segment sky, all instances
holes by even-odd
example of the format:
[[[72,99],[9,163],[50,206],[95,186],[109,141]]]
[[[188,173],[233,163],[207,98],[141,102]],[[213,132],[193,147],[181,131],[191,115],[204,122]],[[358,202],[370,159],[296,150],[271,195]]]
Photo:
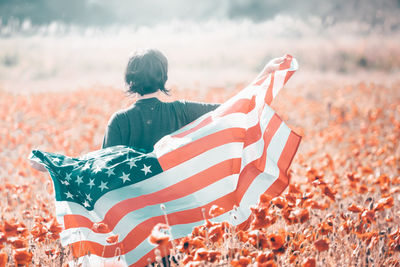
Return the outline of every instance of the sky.
[[[185,0],[118,0],[112,1],[104,0],[0,0],[0,17],[4,26],[10,19],[29,20],[34,24],[46,24],[55,21],[70,24],[85,25],[97,25],[101,26],[118,24],[139,25],[150,25],[159,24],[176,20],[190,20],[199,21],[228,19],[233,20],[246,19],[257,22],[272,19],[276,16],[281,14],[301,17],[318,16],[328,23],[351,20],[365,21],[372,24],[382,23],[389,18],[398,17],[400,6],[400,0],[328,0],[324,1],[314,0]]]

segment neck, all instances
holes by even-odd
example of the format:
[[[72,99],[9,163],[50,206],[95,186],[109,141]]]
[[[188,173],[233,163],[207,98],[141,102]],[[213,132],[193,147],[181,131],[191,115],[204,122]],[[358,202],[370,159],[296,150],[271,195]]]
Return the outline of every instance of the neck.
[[[137,100],[143,99],[154,98],[158,98],[159,96],[159,91],[152,93],[143,95],[137,94]]]

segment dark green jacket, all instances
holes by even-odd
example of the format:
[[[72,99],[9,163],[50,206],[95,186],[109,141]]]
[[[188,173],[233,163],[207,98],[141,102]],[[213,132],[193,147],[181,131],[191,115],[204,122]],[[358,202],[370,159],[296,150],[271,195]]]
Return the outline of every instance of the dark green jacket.
[[[163,102],[156,98],[140,99],[127,109],[116,112],[109,121],[107,129],[104,138],[102,147],[104,148],[116,145],[126,145],[143,152],[150,152],[154,149],[154,144],[164,136],[169,134],[175,131],[198,118],[204,114],[217,108],[220,104],[211,104],[185,101]]]

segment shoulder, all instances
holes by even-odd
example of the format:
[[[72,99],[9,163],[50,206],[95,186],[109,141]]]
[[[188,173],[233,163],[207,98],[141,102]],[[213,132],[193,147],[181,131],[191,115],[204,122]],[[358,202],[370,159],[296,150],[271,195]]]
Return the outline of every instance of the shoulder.
[[[117,111],[112,114],[109,120],[109,125],[117,125],[124,121],[128,118],[130,113],[134,112],[134,109],[132,105],[131,107],[123,109]]]

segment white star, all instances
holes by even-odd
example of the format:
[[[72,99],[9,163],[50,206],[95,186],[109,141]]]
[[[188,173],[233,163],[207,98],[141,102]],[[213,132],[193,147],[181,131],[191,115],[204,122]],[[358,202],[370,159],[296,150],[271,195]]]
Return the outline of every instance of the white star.
[[[61,183],[65,185],[69,185],[69,182],[67,181],[61,181]]]
[[[94,181],[96,179],[89,179],[90,182],[86,185],[90,186],[90,189],[92,189],[92,186],[95,186]]]
[[[131,181],[129,177],[130,176],[129,172],[128,174],[126,174],[123,172],[121,177],[118,177],[123,180],[123,184],[124,183],[127,181]]]
[[[146,166],[144,163],[143,167],[144,166],[141,170],[145,173],[146,176],[148,172],[149,174],[149,172],[152,173],[151,169],[150,171],[151,165],[150,166]]]
[[[128,164],[130,166],[130,170],[132,167],[137,167],[136,162],[138,160],[131,159],[133,160],[130,160]]]
[[[73,199],[73,195],[68,191],[64,194],[66,194],[66,198],[70,198]]]
[[[85,200],[83,204],[85,207],[90,207],[90,204]]]
[[[92,172],[96,173],[101,172],[101,168],[97,165],[96,164],[95,170]]]
[[[59,158],[55,158],[54,157],[53,162],[58,162],[56,163],[60,162],[60,159]]]
[[[83,183],[82,177],[83,178],[82,176],[77,176],[76,181],[76,182],[78,185],[79,187],[80,183]]]
[[[115,175],[114,170],[114,168],[110,168],[112,169],[108,169],[106,173],[107,173],[108,177],[112,176],[110,175]]]
[[[83,170],[89,169],[90,167],[90,163],[88,162],[87,161],[82,169]]]
[[[65,180],[70,181],[71,179],[71,177],[72,173],[68,173],[70,174],[66,174]]]
[[[100,180],[101,184],[99,187],[101,190],[102,191],[105,189],[109,189],[107,186],[107,182],[103,182],[101,181]]]
[[[91,194],[85,194],[88,201],[92,201],[92,199],[90,195]]]

